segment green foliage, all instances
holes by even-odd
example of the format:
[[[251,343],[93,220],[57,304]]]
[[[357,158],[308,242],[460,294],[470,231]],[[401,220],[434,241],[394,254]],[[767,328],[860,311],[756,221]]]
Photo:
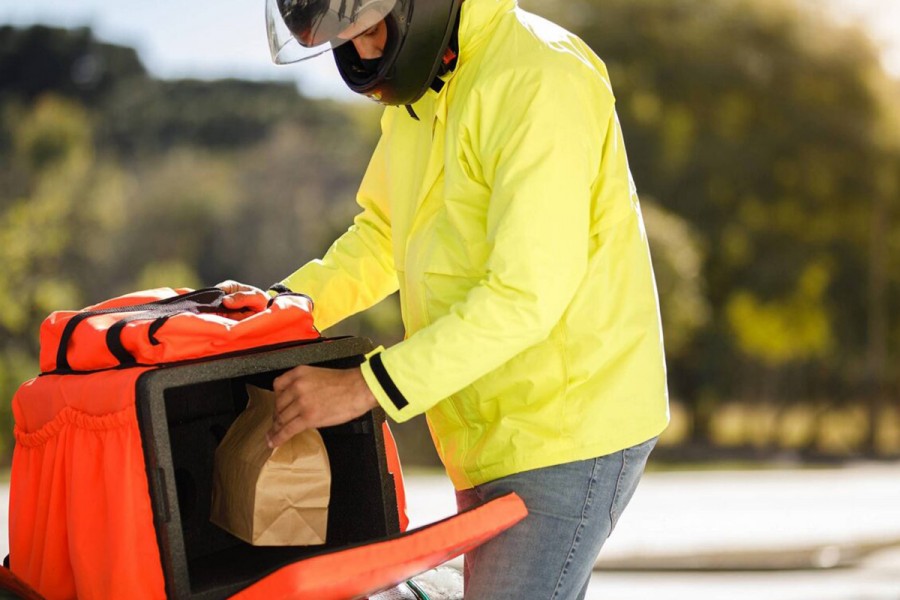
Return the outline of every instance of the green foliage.
[[[7,101],[11,99],[30,101],[48,92],[84,103],[91,103],[109,93],[113,88],[132,81],[146,78],[146,73],[134,49],[96,42],[89,29],[63,30],[41,26],[24,29],[2,26],[0,30],[0,88],[0,99]]]
[[[83,259],[99,258],[91,250],[96,250],[95,237],[101,239],[107,227],[117,224],[104,207],[119,204],[120,190],[115,188],[116,170],[96,164],[87,112],[74,102],[44,95],[31,109],[4,121],[4,126],[15,150],[4,164],[4,179],[18,182],[15,196],[4,195],[0,201],[0,305],[0,333],[4,342],[0,355],[0,397],[7,399],[0,404],[0,460],[8,459],[10,448],[11,414],[8,400],[20,382],[36,374],[37,338],[38,326],[46,314],[59,308],[81,306],[84,289],[79,274],[101,263],[87,264]]]
[[[340,118],[340,111],[331,111],[299,96],[295,87],[287,83],[260,83],[236,80],[204,81],[188,80],[164,81],[146,79],[117,87],[100,104],[102,117],[97,124],[103,142],[119,151],[131,154],[158,153],[174,146],[189,145],[215,149],[236,149],[262,141],[277,127],[283,126],[286,120],[301,121],[309,128],[325,126],[328,119]]]
[[[661,313],[665,338],[666,353],[670,358],[680,356],[689,349],[694,336],[708,322],[710,309],[705,293],[702,269],[704,252],[698,236],[685,220],[667,212],[655,203],[643,201],[643,213],[653,257],[654,270],[659,296],[663,299]]]
[[[69,102],[47,96],[11,128],[17,152],[12,162],[18,169],[25,184],[22,197],[4,199],[0,219],[0,302],[7,308],[0,312],[0,327],[12,335],[22,335],[34,332],[35,316],[53,307],[53,303],[59,301],[79,301],[78,287],[60,268],[76,233],[71,226],[81,218],[77,216],[80,197],[92,187],[93,159],[89,128],[84,110]]]
[[[204,283],[199,277],[191,265],[176,259],[166,261],[155,262],[145,265],[136,279],[133,288],[142,290],[160,288],[191,288],[195,289],[204,287]]]
[[[50,96],[41,98],[35,107],[13,131],[14,156],[19,158],[28,172],[39,173],[44,170],[59,166],[65,168],[70,163],[89,157],[92,150],[92,136],[86,113],[77,105]]]
[[[880,235],[872,225],[897,213],[900,151],[898,87],[882,71],[874,45],[862,32],[833,23],[810,3],[779,0],[579,0],[554,5],[556,18],[583,36],[608,65],[639,191],[688,223],[704,253],[700,273],[710,317],[688,346],[680,347],[681,325],[674,325],[679,352],[670,353],[672,389],[692,405],[711,393],[725,399],[742,393],[737,383],[762,363],[771,385],[764,386],[768,397],[817,393],[821,381],[856,386],[863,370],[887,385],[897,386],[896,375],[861,365],[898,358],[897,337],[879,346],[877,313],[897,314],[898,253],[889,251],[897,226],[886,224]],[[802,371],[803,386],[779,389],[780,373]],[[675,300],[661,285],[663,307]],[[656,227],[671,228],[670,224],[650,223],[648,229]],[[533,5],[536,12],[546,12],[548,7]],[[878,271],[886,274],[878,286]]]
[[[797,287],[788,297],[767,302],[761,301],[750,292],[736,289],[729,299],[726,309],[727,318],[735,335],[738,348],[748,355],[757,357],[765,363],[772,365],[821,357],[832,349],[833,339],[830,316],[823,302],[825,290],[829,282],[829,271],[822,265],[814,265],[807,268],[797,282]]]
[[[3,400],[0,404],[0,444],[0,464],[8,465],[10,460],[13,447],[13,438],[12,434],[14,422],[10,400],[20,384],[33,377],[37,371],[37,359],[35,353],[10,345],[0,346],[0,396]]]

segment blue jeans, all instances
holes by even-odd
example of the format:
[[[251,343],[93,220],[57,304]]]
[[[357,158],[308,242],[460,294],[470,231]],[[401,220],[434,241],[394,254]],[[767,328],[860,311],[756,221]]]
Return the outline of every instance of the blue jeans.
[[[464,562],[465,600],[565,600],[584,599],[592,570],[601,548],[633,494],[642,475],[649,455],[657,442],[655,438],[636,446],[602,457],[519,473],[456,493],[459,511],[515,491],[528,507],[529,515],[515,526],[465,555]]]

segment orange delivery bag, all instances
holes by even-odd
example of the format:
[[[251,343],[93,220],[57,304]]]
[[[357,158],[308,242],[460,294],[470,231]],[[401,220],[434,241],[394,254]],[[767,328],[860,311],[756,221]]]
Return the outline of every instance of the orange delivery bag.
[[[373,345],[362,338],[323,338],[313,325],[311,300],[301,294],[281,293],[264,305],[231,310],[223,306],[224,293],[216,288],[193,290],[163,288],[121,296],[79,311],[59,311],[48,316],[41,328],[40,375],[22,385],[13,398],[15,446],[10,485],[10,571],[0,570],[0,589],[12,590],[21,597],[61,600],[189,598],[195,600],[238,598],[249,600],[367,598],[470,549],[518,522],[528,513],[518,496],[509,495],[426,527],[407,532],[402,477],[396,448],[382,410],[375,410],[348,423],[321,429],[332,473],[326,543],[320,546],[253,547],[209,522],[214,452],[225,433],[247,404],[247,384],[270,389],[276,376],[302,363],[331,368],[356,368]]]

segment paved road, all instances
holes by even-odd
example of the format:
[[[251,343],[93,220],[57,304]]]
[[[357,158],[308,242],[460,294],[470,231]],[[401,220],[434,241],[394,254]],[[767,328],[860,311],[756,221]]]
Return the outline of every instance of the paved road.
[[[862,565],[853,568],[828,570],[757,572],[651,572],[643,573],[601,572],[594,575],[586,600],[900,600],[900,552],[893,550],[871,558]]]
[[[900,600],[900,464],[894,465],[859,465],[843,469],[718,472],[672,472],[647,474],[603,553],[598,569],[606,563],[617,570],[597,570],[587,600],[878,600]],[[410,474],[407,478],[412,525],[428,523],[454,511],[451,488],[443,477]],[[662,570],[693,561],[697,569],[677,572]],[[887,546],[878,552],[865,553],[879,546]],[[806,569],[788,569],[792,564]]]

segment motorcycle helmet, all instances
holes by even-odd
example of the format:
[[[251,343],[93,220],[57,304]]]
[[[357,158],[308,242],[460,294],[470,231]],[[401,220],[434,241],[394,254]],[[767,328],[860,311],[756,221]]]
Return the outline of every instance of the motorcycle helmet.
[[[343,80],[352,91],[387,105],[409,105],[421,98],[441,71],[446,52],[457,29],[461,0],[267,0],[266,17],[269,45],[275,64],[294,63],[331,51]],[[387,40],[382,57],[376,61],[362,61],[351,40],[366,31],[382,20],[386,23]]]

